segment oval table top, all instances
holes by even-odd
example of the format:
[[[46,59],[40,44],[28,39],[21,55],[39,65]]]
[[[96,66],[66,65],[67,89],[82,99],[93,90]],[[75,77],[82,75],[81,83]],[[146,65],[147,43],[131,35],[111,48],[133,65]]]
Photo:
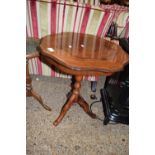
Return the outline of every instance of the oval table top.
[[[39,45],[41,55],[42,55],[47,59],[51,62],[50,63],[54,65],[60,69],[60,70],[70,74],[80,74],[81,71],[83,75],[94,75],[96,72],[96,75],[104,75],[101,73],[111,73],[116,72],[122,70],[124,66],[128,63],[128,54],[118,45],[112,42],[99,37],[87,34],[76,33],[66,32],[67,33],[62,33],[50,35],[46,36],[41,39],[40,46]]]

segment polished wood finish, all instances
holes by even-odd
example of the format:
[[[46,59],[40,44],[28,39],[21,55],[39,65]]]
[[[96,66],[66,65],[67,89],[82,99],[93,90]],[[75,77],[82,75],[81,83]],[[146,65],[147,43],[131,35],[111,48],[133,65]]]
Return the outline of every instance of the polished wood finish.
[[[31,59],[39,56],[39,54],[36,50],[36,52],[33,52],[26,55],[26,96],[31,97],[29,96],[33,96],[43,107],[44,108],[49,111],[51,111],[51,108],[49,107],[45,104],[44,104],[42,99],[41,96],[36,93],[33,89],[32,85],[32,81],[29,73],[28,64],[29,59]]]
[[[41,51],[41,54],[50,59],[58,67],[62,66],[64,68],[60,68],[63,72],[65,67],[67,70],[65,70],[66,73],[72,74],[68,71],[69,70],[74,71],[74,75],[75,74],[79,75],[79,73],[85,75],[95,74],[98,73],[98,75],[102,75],[108,72],[108,73],[115,72],[122,70],[125,64],[128,63],[128,54],[126,54],[120,46],[113,43],[104,39],[102,39],[96,36],[74,33],[63,33],[56,35],[51,35],[44,37],[41,41],[40,47]],[[54,50],[55,51],[50,51],[50,49]]]
[[[120,46],[113,43],[102,38],[96,36],[77,33],[71,33],[63,33],[50,35],[42,38],[40,43],[39,50],[43,59],[50,65],[54,65],[62,71],[62,72],[76,76],[75,77],[75,83],[72,92],[72,94],[66,103],[63,107],[59,116],[53,123],[55,126],[58,125],[74,102],[77,102],[84,110],[87,114],[93,118],[96,118],[96,115],[90,112],[88,103],[84,100],[80,94],[81,81],[83,76],[88,75],[104,75],[108,76],[114,73],[114,72],[121,71],[128,62],[128,54],[126,54]]]
[[[96,118],[96,115],[90,111],[89,106],[85,100],[81,97],[80,93],[81,81],[83,77],[84,76],[80,76],[78,75],[76,76],[75,77],[75,84],[74,82],[72,93],[67,102],[67,103],[63,106],[59,116],[58,117],[54,122],[53,124],[56,126],[59,124],[65,115],[66,113],[70,108],[73,104],[74,102],[78,103],[89,116],[93,118]]]

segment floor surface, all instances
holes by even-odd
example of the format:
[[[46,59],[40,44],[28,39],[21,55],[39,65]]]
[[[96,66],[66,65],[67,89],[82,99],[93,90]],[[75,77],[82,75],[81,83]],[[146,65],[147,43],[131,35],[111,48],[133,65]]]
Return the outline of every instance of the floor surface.
[[[27,155],[128,155],[129,153],[128,143],[129,137],[129,126],[121,124],[109,124],[106,126],[104,126],[102,121],[95,119],[90,118],[79,106],[78,104],[74,104],[68,112],[60,124],[56,128],[52,124],[57,117],[62,107],[66,100],[66,95],[70,89],[71,80],[69,79],[49,77],[33,76],[32,78],[32,82],[34,90],[40,94],[45,102],[52,108],[51,112],[44,110],[40,104],[32,97],[27,97],[27,107],[26,105],[27,113],[26,119],[27,138],[26,136],[27,144],[26,148],[27,152]],[[93,102],[90,98],[91,93],[90,81],[82,81],[81,94],[89,104]],[[97,103],[91,108],[95,113],[102,118],[104,118],[103,111],[101,103]],[[98,82],[96,95],[99,101],[100,97],[100,90],[104,84],[105,78],[101,77]]]

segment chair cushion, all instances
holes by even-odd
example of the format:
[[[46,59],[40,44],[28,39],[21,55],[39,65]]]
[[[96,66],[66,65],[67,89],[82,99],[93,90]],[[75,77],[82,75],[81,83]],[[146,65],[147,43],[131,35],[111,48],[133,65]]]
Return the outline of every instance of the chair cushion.
[[[31,53],[36,52],[36,48],[39,44],[40,40],[38,39],[33,39],[29,38],[31,39],[28,38],[26,41],[26,54],[33,54]]]

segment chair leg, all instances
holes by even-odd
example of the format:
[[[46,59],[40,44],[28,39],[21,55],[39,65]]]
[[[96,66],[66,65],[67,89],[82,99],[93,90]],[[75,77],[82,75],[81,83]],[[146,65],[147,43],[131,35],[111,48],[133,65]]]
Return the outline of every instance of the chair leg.
[[[51,108],[49,107],[45,104],[44,104],[42,99],[40,95],[38,95],[35,91],[31,90],[32,95],[43,107],[44,108],[49,111],[51,111]]]
[[[28,97],[33,96],[43,107],[44,108],[49,111],[51,111],[51,108],[49,107],[45,104],[44,104],[42,99],[40,95],[39,95],[34,91],[33,90],[32,85],[32,81],[29,73],[28,64],[28,58],[26,61],[26,96],[30,96]]]
[[[90,98],[94,100],[97,99],[96,95],[95,94],[97,85],[97,81],[91,81],[91,87],[92,95],[91,93]]]
[[[97,82],[98,81],[91,81],[91,90],[92,92],[96,92]]]

